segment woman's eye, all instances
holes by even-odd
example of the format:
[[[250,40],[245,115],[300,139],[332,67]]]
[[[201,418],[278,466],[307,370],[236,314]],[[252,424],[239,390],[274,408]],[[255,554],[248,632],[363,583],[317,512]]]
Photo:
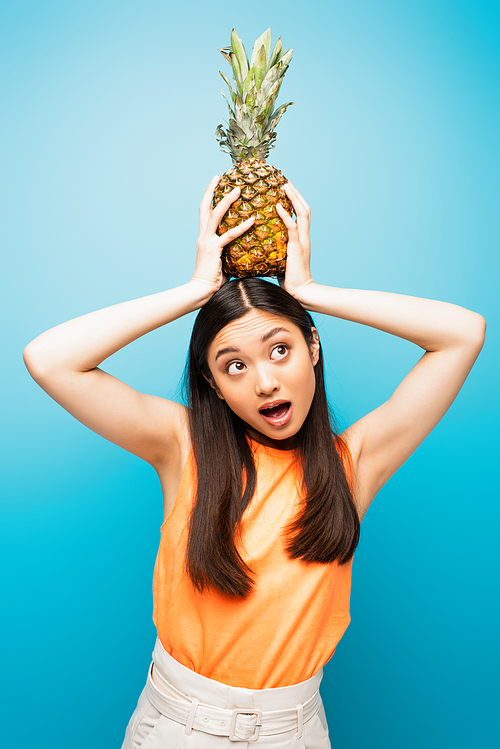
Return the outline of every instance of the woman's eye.
[[[288,352],[288,347],[285,345],[278,345],[272,350],[271,355],[271,359],[276,360],[278,360],[284,357]]]
[[[226,367],[226,371],[230,374],[238,374],[243,371],[246,368],[243,362],[235,361],[237,362],[232,362]]]

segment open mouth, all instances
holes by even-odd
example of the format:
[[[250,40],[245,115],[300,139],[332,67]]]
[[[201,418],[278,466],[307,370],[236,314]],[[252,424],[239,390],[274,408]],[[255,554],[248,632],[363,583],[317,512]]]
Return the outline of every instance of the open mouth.
[[[289,402],[281,402],[271,407],[260,409],[259,412],[266,422],[274,426],[283,426],[290,420],[292,413],[292,404]]]

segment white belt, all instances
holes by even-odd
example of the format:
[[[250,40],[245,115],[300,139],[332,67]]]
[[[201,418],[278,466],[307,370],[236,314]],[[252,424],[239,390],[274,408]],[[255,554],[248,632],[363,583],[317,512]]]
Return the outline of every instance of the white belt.
[[[272,735],[287,732],[295,729],[297,738],[302,737],[303,725],[317,713],[321,703],[318,689],[308,701],[293,708],[274,711],[263,711],[259,709],[249,708],[225,709],[203,703],[182,693],[170,685],[171,689],[180,696],[177,699],[160,691],[151,678],[153,662],[149,669],[146,686],[146,693],[151,704],[163,715],[185,726],[185,733],[190,734],[193,729],[209,734],[229,737],[230,741],[256,742],[260,735]]]

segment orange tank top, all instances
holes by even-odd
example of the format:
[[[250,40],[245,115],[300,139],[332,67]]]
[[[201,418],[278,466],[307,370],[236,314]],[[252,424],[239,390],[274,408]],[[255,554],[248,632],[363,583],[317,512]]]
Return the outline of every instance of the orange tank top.
[[[188,534],[188,522],[196,495],[196,466],[193,451],[189,454],[173,510],[161,527],[161,538],[153,575],[153,620],[163,647],[174,659],[197,673],[225,684],[252,689],[283,687],[303,681],[314,675],[329,660],[350,622],[349,614],[352,559],[346,565],[311,563],[289,558],[285,550],[286,540],[283,532],[298,510],[300,499],[299,469],[294,451],[269,448],[251,440],[257,475],[256,490],[242,517],[238,551],[253,573],[255,587],[246,599],[235,599],[211,589],[201,593],[194,588],[184,566]],[[348,447],[339,439],[337,445],[352,487],[352,463]]]

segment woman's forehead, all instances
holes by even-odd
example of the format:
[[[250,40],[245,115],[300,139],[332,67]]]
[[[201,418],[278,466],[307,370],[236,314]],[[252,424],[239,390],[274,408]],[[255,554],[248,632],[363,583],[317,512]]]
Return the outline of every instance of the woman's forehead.
[[[300,333],[300,329],[292,322],[287,318],[262,310],[252,309],[242,317],[233,321],[220,330],[211,343],[210,349],[218,348],[222,345],[238,345],[244,339],[249,340],[255,338],[260,338],[276,328],[282,328],[292,333]]]

